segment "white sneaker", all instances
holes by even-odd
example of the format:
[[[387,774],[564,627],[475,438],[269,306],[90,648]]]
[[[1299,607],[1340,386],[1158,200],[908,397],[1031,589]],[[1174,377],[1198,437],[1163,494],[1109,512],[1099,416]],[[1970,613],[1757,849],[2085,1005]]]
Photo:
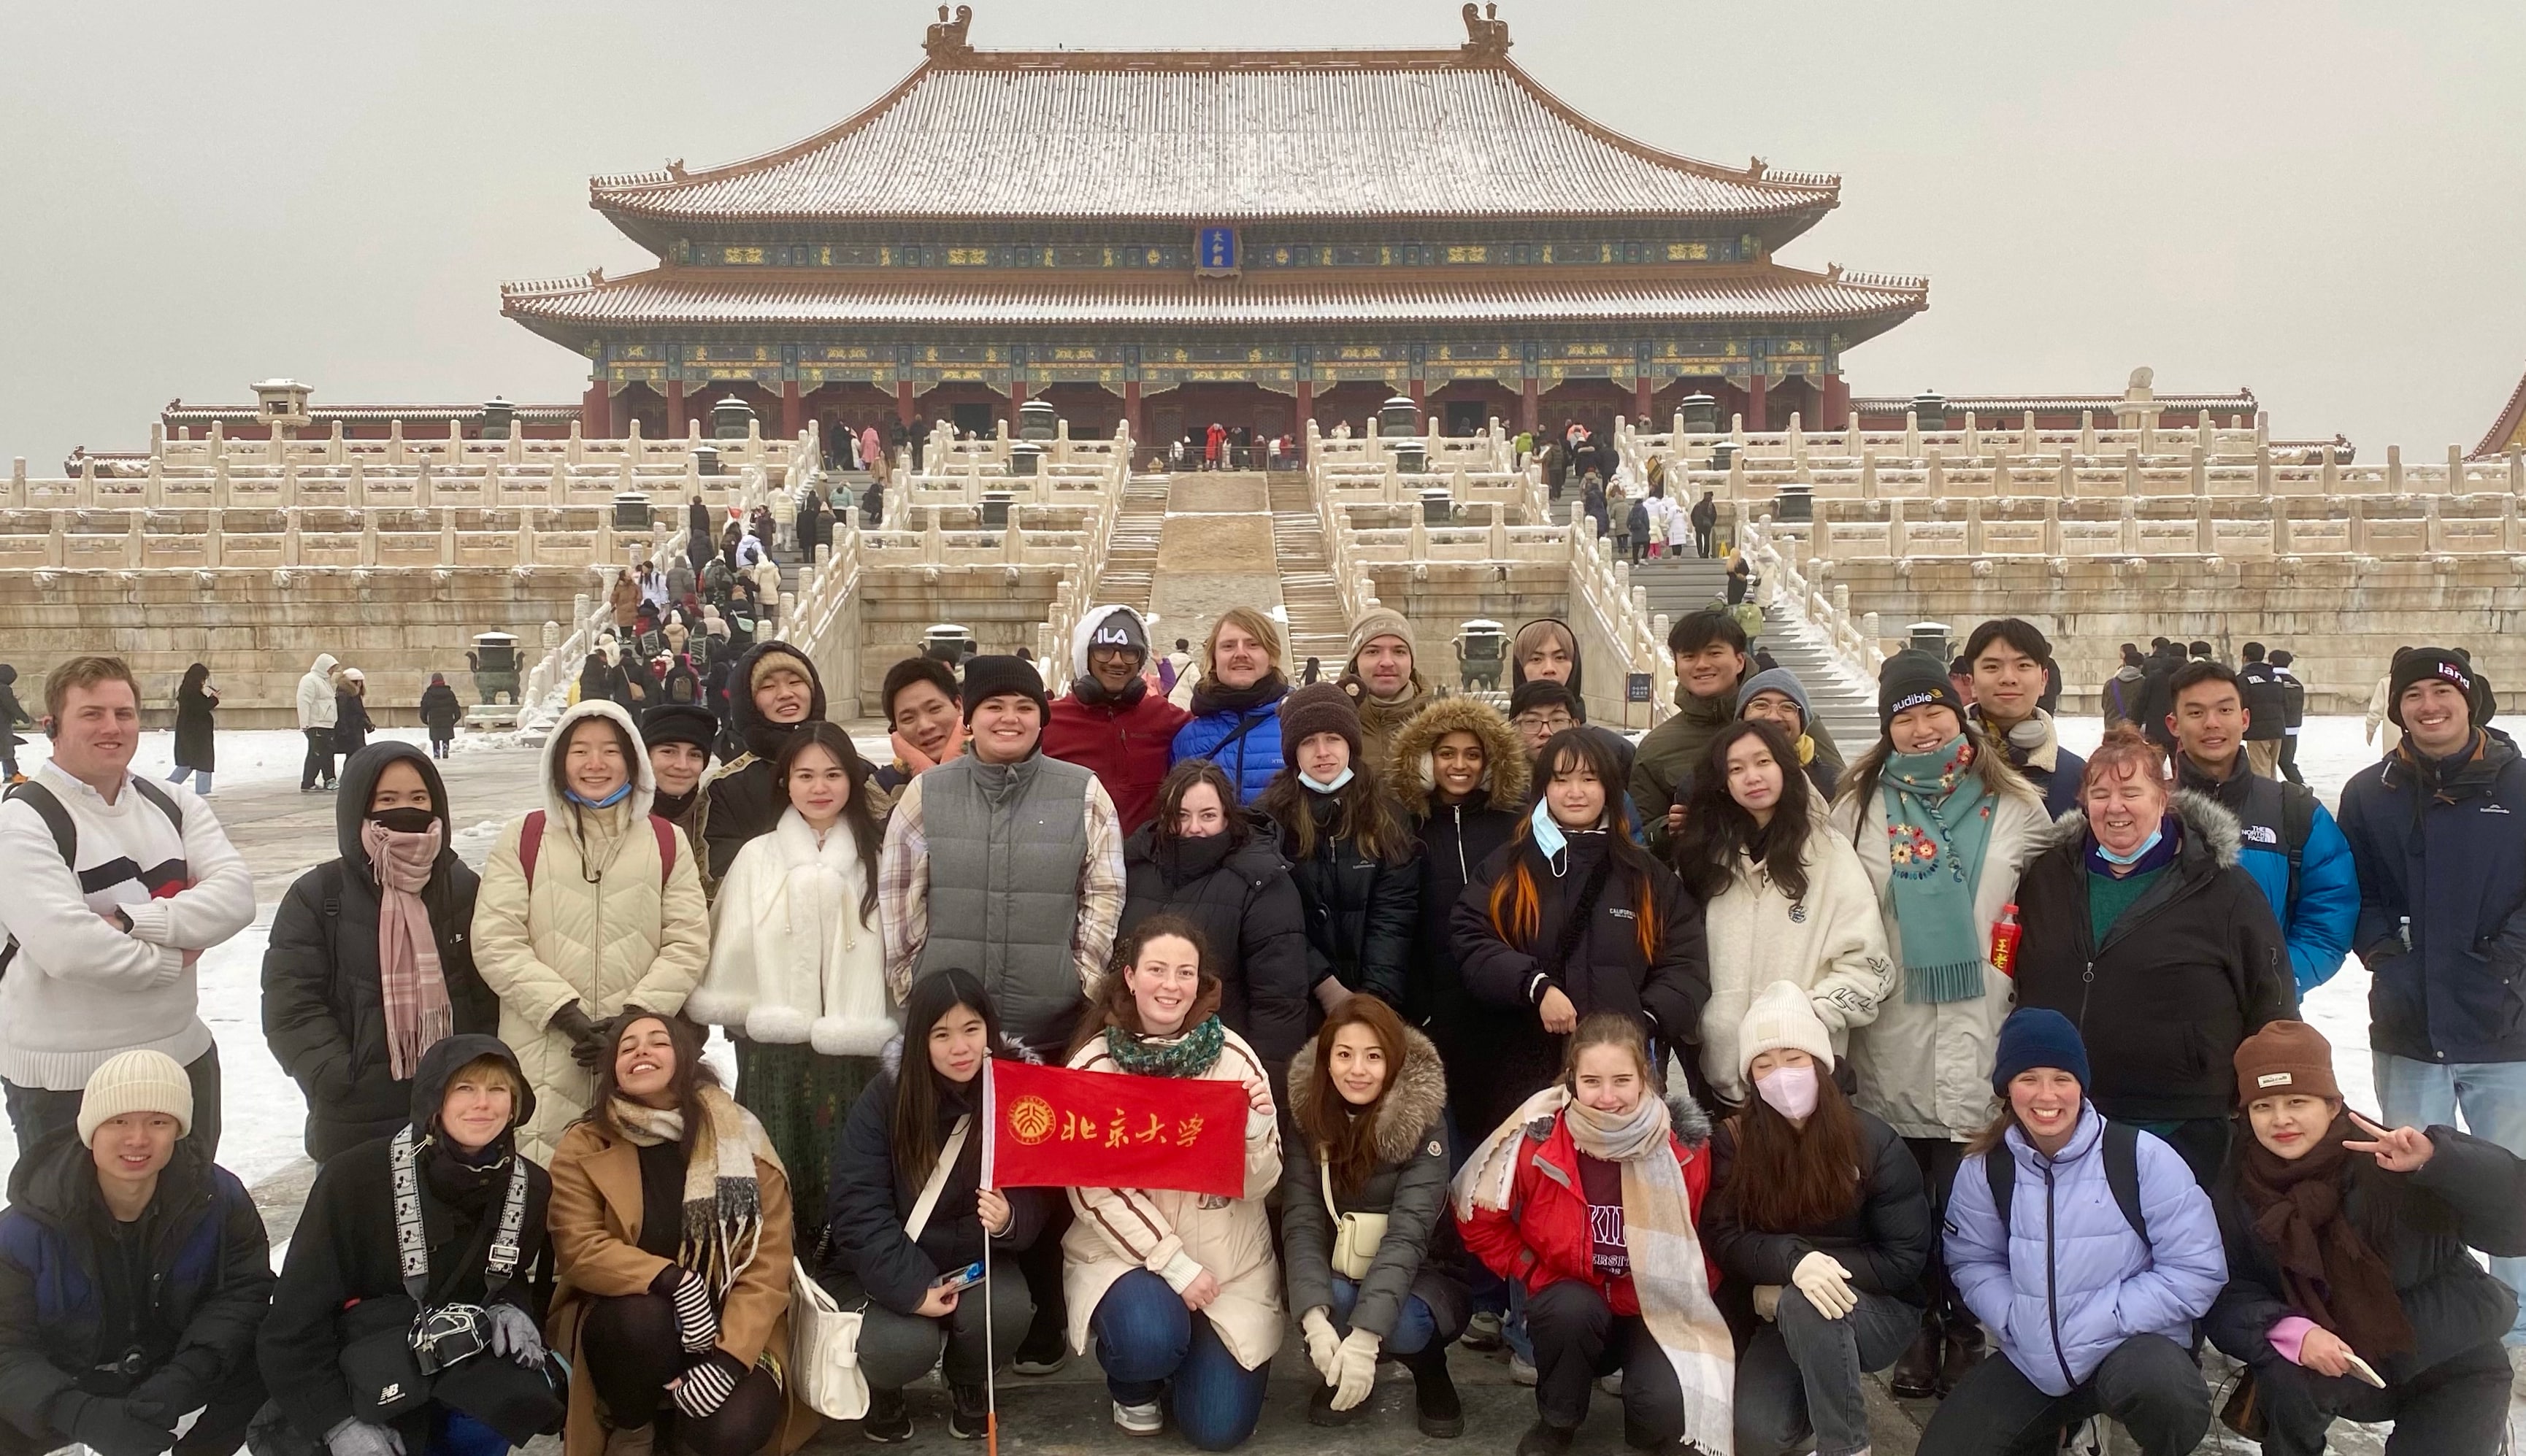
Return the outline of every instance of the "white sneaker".
[[[1539,1378],[1536,1366],[1524,1356],[1511,1352],[1510,1373],[1513,1383],[1525,1386],[1536,1386]]]
[[[1114,1424],[1127,1434],[1137,1436],[1152,1436],[1160,1433],[1163,1428],[1163,1418],[1160,1405],[1155,1401],[1135,1406],[1116,1401],[1111,1404]]]
[[[1600,1378],[1597,1383],[1599,1389],[1608,1396],[1620,1397],[1623,1387],[1623,1374],[1618,1371]]]

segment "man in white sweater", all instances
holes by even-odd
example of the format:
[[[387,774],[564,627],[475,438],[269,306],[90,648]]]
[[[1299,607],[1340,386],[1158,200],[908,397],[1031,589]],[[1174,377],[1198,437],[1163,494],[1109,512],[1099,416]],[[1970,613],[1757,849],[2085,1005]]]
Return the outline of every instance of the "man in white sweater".
[[[55,667],[44,688],[53,758],[0,807],[0,929],[7,936],[0,976],[0,1088],[22,1151],[55,1129],[75,1127],[88,1075],[121,1051],[159,1050],[184,1065],[195,1095],[191,1138],[208,1157],[216,1152],[220,1127],[219,1063],[211,1032],[198,1014],[197,957],[250,925],[256,910],[251,875],[204,801],[185,787],[136,778],[127,772],[140,732],[136,682],[121,658],[81,655]]]
[[[338,716],[338,705],[331,677],[338,661],[330,654],[320,654],[297,685],[295,697],[296,720],[307,739],[307,751],[302,770],[301,792],[318,791],[320,775],[322,790],[333,790],[336,780],[331,739]]]

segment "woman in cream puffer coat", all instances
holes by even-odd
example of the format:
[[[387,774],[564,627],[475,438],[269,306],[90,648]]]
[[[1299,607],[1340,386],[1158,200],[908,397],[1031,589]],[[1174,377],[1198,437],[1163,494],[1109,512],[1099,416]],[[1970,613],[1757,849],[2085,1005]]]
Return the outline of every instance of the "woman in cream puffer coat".
[[[520,1149],[537,1162],[548,1163],[561,1131],[585,1111],[594,1082],[574,1049],[597,1044],[600,1025],[630,1004],[666,1015],[680,1011],[708,962],[709,929],[698,865],[682,829],[648,815],[656,783],[631,716],[611,701],[581,701],[557,723],[544,755],[542,829],[530,883],[520,848],[530,814],[504,826],[483,868],[473,927],[478,971],[501,1001],[500,1037],[515,1051],[535,1094],[535,1114],[521,1130]],[[596,808],[572,797],[563,769],[575,733],[619,732],[629,778],[621,797]]]

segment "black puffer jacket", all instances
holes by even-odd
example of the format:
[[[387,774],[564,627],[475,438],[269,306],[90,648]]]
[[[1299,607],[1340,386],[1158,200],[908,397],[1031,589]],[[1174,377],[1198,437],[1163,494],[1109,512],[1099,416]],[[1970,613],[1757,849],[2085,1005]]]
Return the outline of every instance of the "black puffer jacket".
[[[2087,1094],[2106,1117],[2138,1122],[2225,1118],[2234,1105],[2233,1054],[2242,1040],[2271,1021],[2296,1016],[2295,979],[2285,942],[2260,886],[2239,863],[2241,833],[2235,816],[2201,795],[2181,791],[2173,796],[2173,818],[2181,827],[2175,859],[2097,942],[2091,929],[2086,818],[2075,810],[2056,821],[2050,844],[2024,870],[2016,892],[2022,932],[2014,975],[2016,1005],[2056,1009],[2078,1025],[2096,1075]]]
[[[1288,860],[1305,911],[1305,930],[1310,952],[1309,987],[1330,975],[1350,990],[1375,994],[1394,1007],[1403,1004],[1418,897],[1418,870],[1412,862],[1397,864],[1361,852],[1355,842],[1336,837],[1331,830],[1339,811],[1333,796],[1304,791],[1304,800],[1316,817],[1314,853],[1300,857],[1293,835],[1286,826],[1277,827],[1280,853]]]
[[[431,881],[424,891],[458,1032],[496,1032],[499,1004],[475,968],[470,930],[480,879],[449,845],[454,833],[444,785],[429,753],[411,743],[382,739],[343,764],[336,806],[337,858],[298,878],[275,914],[262,970],[264,1032],[273,1056],[300,1086],[308,1103],[305,1149],[320,1164],[357,1143],[389,1134],[411,1118],[412,1082],[391,1078],[379,960],[379,894],[360,834],[377,778],[391,762],[411,761],[427,785],[442,830],[442,847]]]
[[[44,1432],[54,1397],[74,1388],[95,1395],[155,1397],[171,1417],[189,1410],[229,1381],[255,1379],[255,1341],[274,1284],[265,1226],[241,1182],[179,1140],[138,1228],[146,1249],[150,1294],[146,1308],[129,1308],[124,1280],[107,1277],[102,1264],[113,1255],[91,1152],[66,1130],[36,1143],[11,1170],[6,1212],[0,1212],[0,1419],[24,1432]],[[139,1382],[114,1367],[136,1348],[146,1369]]]
[[[1668,869],[1651,864],[1645,888],[1658,929],[1649,954],[1642,953],[1638,909],[1643,888],[1632,868],[1618,860],[1609,870],[1587,925],[1579,930],[1557,975],[1543,967],[1561,943],[1586,883],[1610,845],[1604,831],[1572,835],[1561,875],[1556,875],[1531,837],[1523,831],[1481,866],[1459,899],[1452,916],[1459,965],[1467,989],[1483,1003],[1520,1013],[1518,1029],[1483,1086],[1484,1117],[1470,1127],[1493,1128],[1523,1099],[1558,1074],[1561,1037],[1544,1033],[1537,1009],[1546,987],[1558,987],[1571,999],[1580,1018],[1605,1011],[1637,1017],[1660,1043],[1677,1051],[1694,1086],[1694,1100],[1708,1105],[1694,1051],[1710,987],[1701,905]],[[1523,857],[1537,889],[1538,927],[1526,944],[1510,944],[1493,926],[1489,902],[1493,886]]]
[[[1288,868],[1268,838],[1258,835],[1233,846],[1227,834],[1159,842],[1150,824],[1136,831],[1126,844],[1127,899],[1119,924],[1118,937],[1149,915],[1165,910],[1190,918],[1202,931],[1207,952],[1204,969],[1217,968],[1222,989],[1221,1018],[1274,1069],[1284,1068],[1309,1035],[1311,998],[1305,907]]]
[[[418,705],[419,718],[434,736],[451,736],[463,719],[465,710],[453,687],[442,681],[432,683],[425,688]]]
[[[1375,1114],[1376,1169],[1358,1190],[1334,1196],[1339,1213],[1385,1214],[1388,1225],[1358,1294],[1349,1324],[1386,1339],[1409,1296],[1419,1295],[1436,1317],[1441,1340],[1461,1331],[1470,1314],[1470,1299],[1462,1283],[1444,1274],[1427,1257],[1440,1228],[1450,1228],[1448,1156],[1443,1119],[1448,1087],[1438,1050],[1427,1037],[1407,1029],[1404,1054]],[[1310,1042],[1291,1060],[1280,1218],[1289,1310],[1298,1315],[1333,1302],[1333,1216],[1328,1212],[1322,1165],[1326,1151],[1304,1131],[1314,1094],[1315,1044]]]
[[[306,1199],[258,1344],[260,1366],[274,1402],[301,1434],[314,1441],[353,1413],[340,1363],[345,1316],[354,1306],[373,1300],[394,1301],[406,1313],[412,1306],[399,1275],[390,1136],[364,1142],[325,1164]],[[506,1187],[507,1163],[467,1192],[455,1159],[432,1134],[417,1155],[423,1228],[429,1250],[428,1303],[482,1303],[487,1296],[523,1309],[540,1324],[550,1296],[551,1261],[546,1233],[551,1180],[540,1165],[525,1163],[529,1180],[516,1275],[493,1296],[486,1290],[485,1266]],[[442,1039],[426,1052],[414,1083],[409,1119],[422,1130],[433,1128],[448,1078],[478,1057],[492,1056],[507,1062],[522,1088],[530,1086],[509,1048],[492,1035],[458,1035]],[[492,1147],[515,1160],[514,1129],[533,1115],[530,1087],[519,1095],[511,1127]],[[400,1424],[407,1451],[426,1450],[428,1409]]]
[[[1743,1335],[1752,1331],[1750,1290],[1754,1284],[1790,1284],[1796,1265],[1810,1252],[1825,1251],[1849,1272],[1853,1288],[1922,1306],[1927,1300],[1920,1279],[1939,1240],[1919,1166],[1902,1139],[1881,1119],[1854,1107],[1861,1133],[1861,1198],[1845,1215],[1808,1229],[1776,1232],[1753,1230],[1743,1223],[1733,1180],[1740,1119],[1728,1119],[1713,1137],[1713,1187],[1704,1208],[1701,1237],[1724,1277],[1718,1294],[1723,1310]]]
[[[799,649],[785,642],[768,641],[746,651],[735,663],[730,677],[725,721],[729,732],[745,750],[717,771],[701,788],[710,801],[705,817],[705,884],[714,890],[745,843],[773,829],[788,803],[774,779],[773,762],[795,725],[775,725],[762,720],[754,705],[752,687],[756,667],[767,655],[782,654],[793,659],[812,686],[806,722],[827,718],[827,694],[813,664]]]
[[[907,1236],[907,1222],[922,1193],[923,1181],[898,1176],[890,1141],[904,1045],[899,1037],[881,1053],[883,1072],[860,1093],[837,1136],[826,1195],[827,1247],[833,1251],[834,1267],[819,1273],[848,1308],[856,1305],[851,1285],[884,1308],[905,1316],[915,1312],[937,1278],[984,1258],[985,1238],[976,1210],[985,1138],[980,1125],[973,1126],[917,1243]],[[991,1240],[996,1259],[1029,1248],[1042,1228],[1056,1190],[1021,1187],[1004,1189],[1013,1214],[1009,1230]],[[957,1118],[973,1114],[971,1102],[942,1094],[936,1102],[936,1134],[942,1149]],[[1031,1062],[1036,1058],[1013,1041],[1002,1044],[1001,1055]]]
[[[2341,1184],[2343,1213],[2387,1267],[2417,1342],[2414,1351],[2387,1359],[2362,1351],[2391,1384],[2400,1384],[2452,1355],[2502,1339],[2515,1316],[2518,1297],[2482,1268],[2469,1249],[2500,1256],[2526,1255],[2526,1163],[2499,1146],[2443,1126],[2427,1129],[2435,1153],[2411,1175],[2388,1174],[2360,1153],[2349,1155]],[[2284,1317],[2304,1312],[2292,1308],[2276,1253],[2257,1231],[2240,1189],[2245,1133],[2213,1193],[2230,1278],[2203,1320],[2203,1330],[2222,1351],[2251,1366],[2281,1359],[2267,1333]]]

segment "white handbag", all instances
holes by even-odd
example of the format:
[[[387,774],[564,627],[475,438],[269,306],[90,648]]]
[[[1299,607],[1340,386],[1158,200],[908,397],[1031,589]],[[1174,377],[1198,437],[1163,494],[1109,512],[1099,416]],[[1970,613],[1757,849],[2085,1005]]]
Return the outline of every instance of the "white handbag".
[[[1335,1230],[1328,1262],[1335,1273],[1354,1282],[1365,1280],[1389,1226],[1389,1214],[1364,1212],[1342,1213],[1337,1206],[1330,1178],[1329,1160],[1320,1159],[1320,1173],[1324,1201]]]
[[[857,1344],[865,1318],[862,1310],[845,1310],[794,1256],[790,1323],[792,1376],[799,1398],[823,1417],[853,1422],[866,1416],[871,1393],[857,1361]],[[906,1224],[906,1233],[918,1242],[969,1132],[970,1119],[958,1119]]]

